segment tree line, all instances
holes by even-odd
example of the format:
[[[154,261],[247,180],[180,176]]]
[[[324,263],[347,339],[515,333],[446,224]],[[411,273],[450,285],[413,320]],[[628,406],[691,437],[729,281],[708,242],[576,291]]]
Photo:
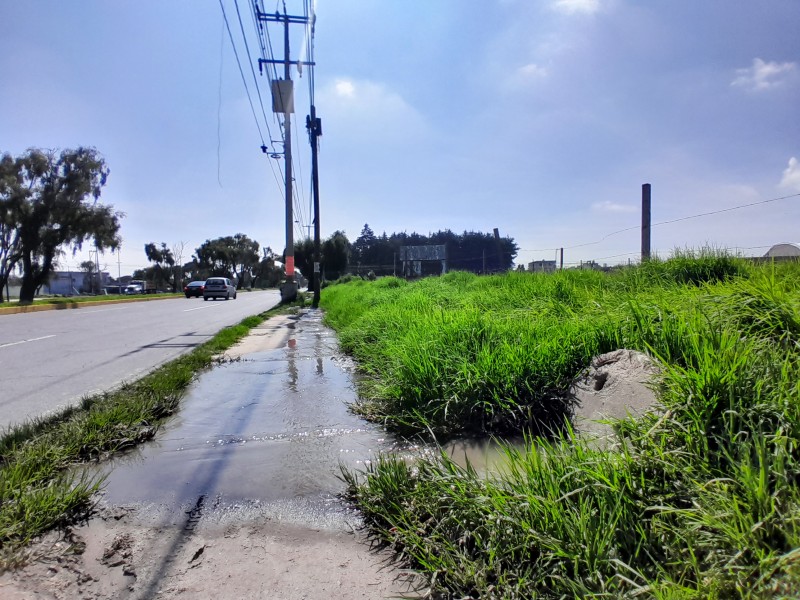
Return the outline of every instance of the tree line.
[[[206,241],[196,248],[189,262],[182,261],[186,242],[179,242],[170,247],[165,242],[144,244],[145,255],[152,266],[134,271],[132,278],[146,280],[159,289],[170,289],[179,292],[184,281],[201,280],[216,276],[230,278],[236,281],[237,289],[245,287],[274,287],[283,279],[283,269],[278,257],[269,246],[262,250],[259,243],[241,232],[231,236],[225,236]]]
[[[0,159],[0,303],[5,299],[9,277],[17,270],[21,273],[20,302],[32,302],[37,292],[57,267],[59,258],[70,250],[74,256],[90,240],[98,252],[117,249],[121,243],[120,222],[124,214],[98,201],[110,171],[96,149],[80,147],[63,151],[31,149],[16,158],[5,152]],[[358,238],[351,244],[344,231],[336,231],[322,242],[320,262],[323,279],[334,280],[348,273],[386,275],[398,273],[400,250],[403,246],[445,245],[448,269],[472,271],[478,273],[503,271],[511,268],[519,248],[512,238],[471,231],[458,234],[446,229],[426,235],[406,232],[376,235],[366,223]],[[164,242],[146,244],[144,250],[151,267],[134,272],[134,279],[144,279],[163,289],[179,290],[183,281],[218,276],[234,278],[238,287],[272,287],[278,285],[284,276],[281,256],[242,233],[204,241],[195,251],[189,262],[184,262],[185,242],[179,242],[170,247]],[[295,243],[295,265],[309,279],[314,271],[314,244],[309,238]],[[92,277],[94,267],[87,261],[80,266]],[[440,272],[440,265],[429,265],[427,273]]]
[[[405,246],[420,246],[443,245],[446,249],[447,270],[459,270],[477,273],[499,272],[511,269],[519,248],[511,237],[495,237],[493,233],[469,231],[457,234],[447,229],[426,235],[406,232],[376,235],[367,223],[360,234],[352,244],[343,232],[338,231],[322,244],[322,270],[325,279],[335,279],[346,273],[365,275],[371,273],[376,276],[401,274],[401,248]],[[313,242],[307,239],[295,244],[295,262],[304,274],[309,274],[313,267]],[[441,267],[438,263],[422,264],[424,274],[435,274],[441,272]]]

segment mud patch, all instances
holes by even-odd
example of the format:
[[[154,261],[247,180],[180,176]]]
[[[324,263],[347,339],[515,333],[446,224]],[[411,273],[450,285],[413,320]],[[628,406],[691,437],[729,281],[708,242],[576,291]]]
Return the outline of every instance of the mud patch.
[[[574,406],[573,424],[577,432],[583,436],[610,439],[614,434],[612,426],[604,421],[640,416],[657,405],[657,398],[652,386],[659,372],[658,367],[652,359],[643,353],[633,350],[622,349],[594,357],[589,368],[578,376],[570,389],[570,399]]]

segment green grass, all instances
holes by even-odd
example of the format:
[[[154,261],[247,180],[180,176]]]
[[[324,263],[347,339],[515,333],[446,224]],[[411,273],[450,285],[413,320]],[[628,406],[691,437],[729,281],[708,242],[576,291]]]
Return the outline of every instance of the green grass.
[[[0,550],[0,570],[16,563],[18,550],[35,537],[48,530],[86,514],[92,509],[92,496],[102,482],[95,479],[77,478],[68,468],[78,463],[100,459],[148,440],[154,436],[161,424],[178,410],[184,392],[197,373],[211,366],[219,354],[245,336],[249,330],[274,314],[295,308],[288,305],[245,319],[237,325],[225,328],[211,339],[191,352],[165,364],[138,381],[126,384],[114,392],[86,398],[78,405],[52,417],[34,420],[8,430],[0,439]]]
[[[391,279],[327,287],[322,299],[329,321],[339,329],[344,347],[358,358],[366,374],[364,411],[404,432],[431,430],[441,437],[466,432],[557,429],[550,437],[529,436],[526,451],[507,450],[508,462],[502,475],[486,477],[456,465],[444,455],[411,463],[386,454],[362,472],[344,470],[349,496],[362,510],[372,534],[395,550],[397,560],[425,572],[435,593],[452,598],[618,597],[677,598],[790,598],[800,589],[800,266],[794,264],[754,267],[714,252],[694,257],[684,252],[671,261],[655,261],[611,275],[576,272],[551,275],[515,274],[482,278],[460,273],[410,284]],[[562,426],[564,389],[594,354],[623,347],[648,352],[663,368],[657,383],[660,408],[638,420],[628,419],[615,424],[622,438],[618,448],[600,451]]]

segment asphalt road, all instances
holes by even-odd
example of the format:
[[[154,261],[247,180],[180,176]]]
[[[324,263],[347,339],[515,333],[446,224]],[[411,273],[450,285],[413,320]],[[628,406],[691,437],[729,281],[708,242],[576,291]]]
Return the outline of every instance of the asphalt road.
[[[57,310],[0,316],[0,429],[75,404],[84,396],[111,389],[126,381],[131,381],[213,337],[219,330],[275,306],[280,300],[279,291],[270,291],[239,293],[236,300],[204,301],[200,298],[181,298],[98,306],[69,310]]]

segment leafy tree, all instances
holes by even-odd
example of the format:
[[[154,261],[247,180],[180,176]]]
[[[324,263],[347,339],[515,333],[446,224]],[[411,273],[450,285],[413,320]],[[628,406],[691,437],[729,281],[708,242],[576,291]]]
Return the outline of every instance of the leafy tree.
[[[237,278],[237,289],[241,289],[243,285],[251,285],[260,262],[259,243],[241,232],[233,236],[220,237],[214,240],[208,240],[195,250],[195,257],[199,270],[210,276],[220,276]]]
[[[314,259],[314,241],[308,237],[300,241],[294,243],[294,251],[295,265],[310,282],[312,280]]]
[[[275,262],[279,255],[274,253],[270,247],[263,248],[263,257],[260,262],[256,274],[254,285],[261,287],[277,287],[284,278],[284,269]]]
[[[148,261],[154,263],[153,271],[155,288],[162,289],[167,284],[171,284],[173,293],[177,291],[177,282],[173,280],[174,268],[176,261],[172,252],[168,247],[166,243],[162,242],[160,248],[153,242],[144,245],[145,253]]]
[[[114,212],[112,206],[97,203],[109,172],[104,161],[94,148],[79,148],[60,152],[31,149],[16,159],[5,153],[0,161],[0,219],[4,223],[0,238],[7,240],[8,248],[3,250],[6,266],[22,265],[20,301],[24,303],[32,302],[38,288],[45,283],[55,268],[57,258],[68,247],[75,255],[85,241],[92,239],[98,251],[119,246],[119,223],[122,213]]]
[[[96,266],[94,261],[88,260],[80,263],[80,269],[84,274],[81,292],[90,293],[94,291],[94,284],[96,276]]]
[[[241,233],[237,233],[232,239],[233,255],[233,272],[237,279],[237,289],[241,289],[244,286],[251,286],[260,261],[260,254],[259,250],[260,246],[258,242]]]
[[[22,195],[13,193],[16,186],[17,172],[16,162],[10,155],[3,155],[0,159],[0,303],[4,300],[4,292],[7,288],[9,278],[12,274],[21,256],[19,252],[19,229],[17,225],[17,217],[19,213],[19,204],[22,200]]]
[[[322,267],[324,278],[331,280],[336,279],[345,274],[349,265],[351,249],[351,245],[344,231],[337,230],[328,238],[322,244]]]

